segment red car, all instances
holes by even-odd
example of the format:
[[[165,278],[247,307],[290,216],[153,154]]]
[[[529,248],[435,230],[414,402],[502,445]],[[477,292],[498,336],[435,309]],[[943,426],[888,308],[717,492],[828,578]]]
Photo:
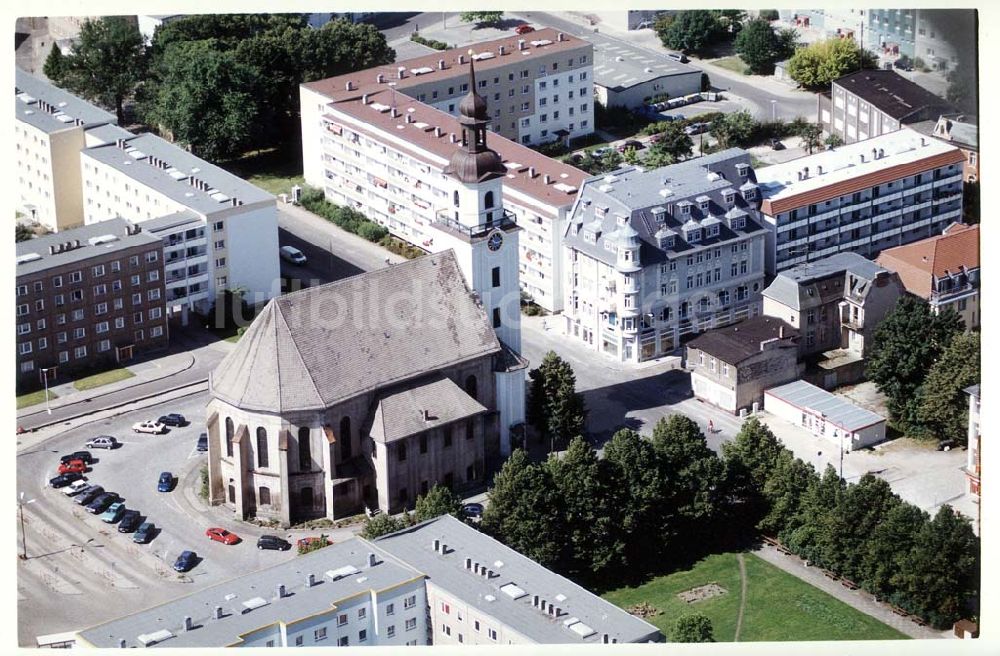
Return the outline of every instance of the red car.
[[[222,528],[210,528],[206,530],[206,536],[212,540],[221,542],[227,545],[232,545],[238,543],[240,540],[239,536]]]
[[[299,539],[296,543],[297,547],[307,547],[315,543],[320,543],[325,539],[326,545],[332,545],[333,543],[331,540],[320,537],[314,537],[307,537]]]
[[[528,24],[522,24],[515,28],[515,32],[520,35],[529,33],[535,31],[534,27]]]
[[[58,474],[73,473],[77,473],[81,474],[86,472],[87,467],[83,460],[75,459],[59,465],[58,470]]]

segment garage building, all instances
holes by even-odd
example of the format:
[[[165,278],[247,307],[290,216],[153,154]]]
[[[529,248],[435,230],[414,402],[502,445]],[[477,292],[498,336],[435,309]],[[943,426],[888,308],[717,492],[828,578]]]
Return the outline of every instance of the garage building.
[[[782,419],[810,430],[814,435],[822,437],[834,443],[841,442],[845,453],[853,450],[871,446],[885,440],[885,418],[877,414],[853,404],[816,386],[800,380],[767,390],[764,395],[764,409]]]

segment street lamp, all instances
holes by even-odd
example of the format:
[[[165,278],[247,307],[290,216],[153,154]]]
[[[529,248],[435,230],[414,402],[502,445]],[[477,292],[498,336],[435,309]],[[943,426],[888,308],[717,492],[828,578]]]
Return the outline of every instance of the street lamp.
[[[20,492],[18,501],[20,521],[22,537],[22,554],[19,556],[21,560],[27,560],[26,547],[26,538],[24,521],[23,508],[26,505],[33,503],[35,499],[24,500],[24,492]]]
[[[773,99],[769,102],[771,102],[772,116],[772,122],[776,122],[776,101],[777,100]]]
[[[47,376],[51,368],[42,368],[41,370],[45,387],[45,392],[46,410],[48,414],[51,414],[51,409],[49,403],[49,394],[47,382]]]

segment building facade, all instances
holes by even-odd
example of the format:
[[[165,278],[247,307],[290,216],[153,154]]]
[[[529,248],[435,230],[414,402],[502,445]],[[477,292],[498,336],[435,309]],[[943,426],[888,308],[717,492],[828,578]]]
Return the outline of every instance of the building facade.
[[[755,411],[763,405],[764,390],[797,379],[799,375],[798,354],[799,333],[781,319],[760,316],[728,326],[707,331],[688,343],[686,351],[686,367],[691,371],[692,389],[697,398],[735,414],[742,410]]]
[[[926,300],[935,314],[946,308],[954,310],[963,320],[967,329],[978,328],[981,316],[979,292],[980,278],[979,225],[952,224],[940,235],[899,247],[887,250],[880,254],[877,261],[879,265],[897,273],[907,291]]]
[[[566,335],[622,362],[640,362],[673,352],[682,336],[756,315],[760,310],[760,293],[764,283],[764,243],[766,232],[758,213],[758,192],[747,152],[731,149],[652,171],[630,166],[608,175],[585,180],[565,235],[566,259],[565,287],[567,296],[562,327]]]
[[[936,121],[931,120],[918,122],[911,125],[913,129],[921,133],[958,147],[966,157],[963,169],[964,182],[979,182],[980,153],[978,135],[978,120],[976,116],[953,113],[940,116]]]
[[[166,347],[169,338],[165,312],[163,249],[160,240],[123,219],[119,218],[17,243],[16,248],[16,302],[18,389],[30,389],[63,382],[82,372],[127,362],[140,353]]]
[[[763,198],[760,210],[768,230],[767,257],[769,274],[837,253],[851,251],[872,259],[885,249],[919,240],[939,233],[952,222],[961,221],[962,211],[964,156],[958,148],[924,137],[908,128],[886,135],[759,169],[756,173]]]
[[[966,469],[967,491],[977,503],[981,497],[981,460],[980,445],[981,439],[980,416],[980,386],[977,384],[963,390],[969,395],[967,450],[968,457]]]
[[[765,390],[764,410],[794,425],[803,427],[817,437],[837,445],[843,455],[857,449],[870,447],[885,440],[886,423],[885,418],[834,395],[803,380],[799,380]]]
[[[955,68],[960,60],[960,50],[969,47],[970,39],[974,41],[976,32],[976,13],[974,9],[872,9],[868,11],[867,47],[871,50],[890,56],[904,55],[912,59],[920,58],[929,68],[945,71]]]

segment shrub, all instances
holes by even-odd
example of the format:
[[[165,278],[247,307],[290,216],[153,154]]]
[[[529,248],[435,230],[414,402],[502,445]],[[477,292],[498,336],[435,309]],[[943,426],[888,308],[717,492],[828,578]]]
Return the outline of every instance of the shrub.
[[[207,501],[209,496],[209,476],[207,464],[203,464],[200,470],[201,484],[199,491],[199,496],[203,501]]]
[[[540,145],[535,148],[540,153],[549,157],[555,158],[569,153],[570,151],[563,141],[559,140]]]
[[[367,222],[360,225],[357,232],[359,236],[371,242],[376,243],[380,242],[384,237],[388,235],[388,230],[384,227],[378,224],[370,222]]]
[[[445,50],[449,49],[449,45],[447,43],[431,39],[426,39],[420,36],[416,32],[411,35],[410,40],[419,44],[438,50]]]
[[[303,545],[298,545],[298,552],[300,555],[310,553],[331,545],[326,534],[321,534],[318,540],[315,540]]]

